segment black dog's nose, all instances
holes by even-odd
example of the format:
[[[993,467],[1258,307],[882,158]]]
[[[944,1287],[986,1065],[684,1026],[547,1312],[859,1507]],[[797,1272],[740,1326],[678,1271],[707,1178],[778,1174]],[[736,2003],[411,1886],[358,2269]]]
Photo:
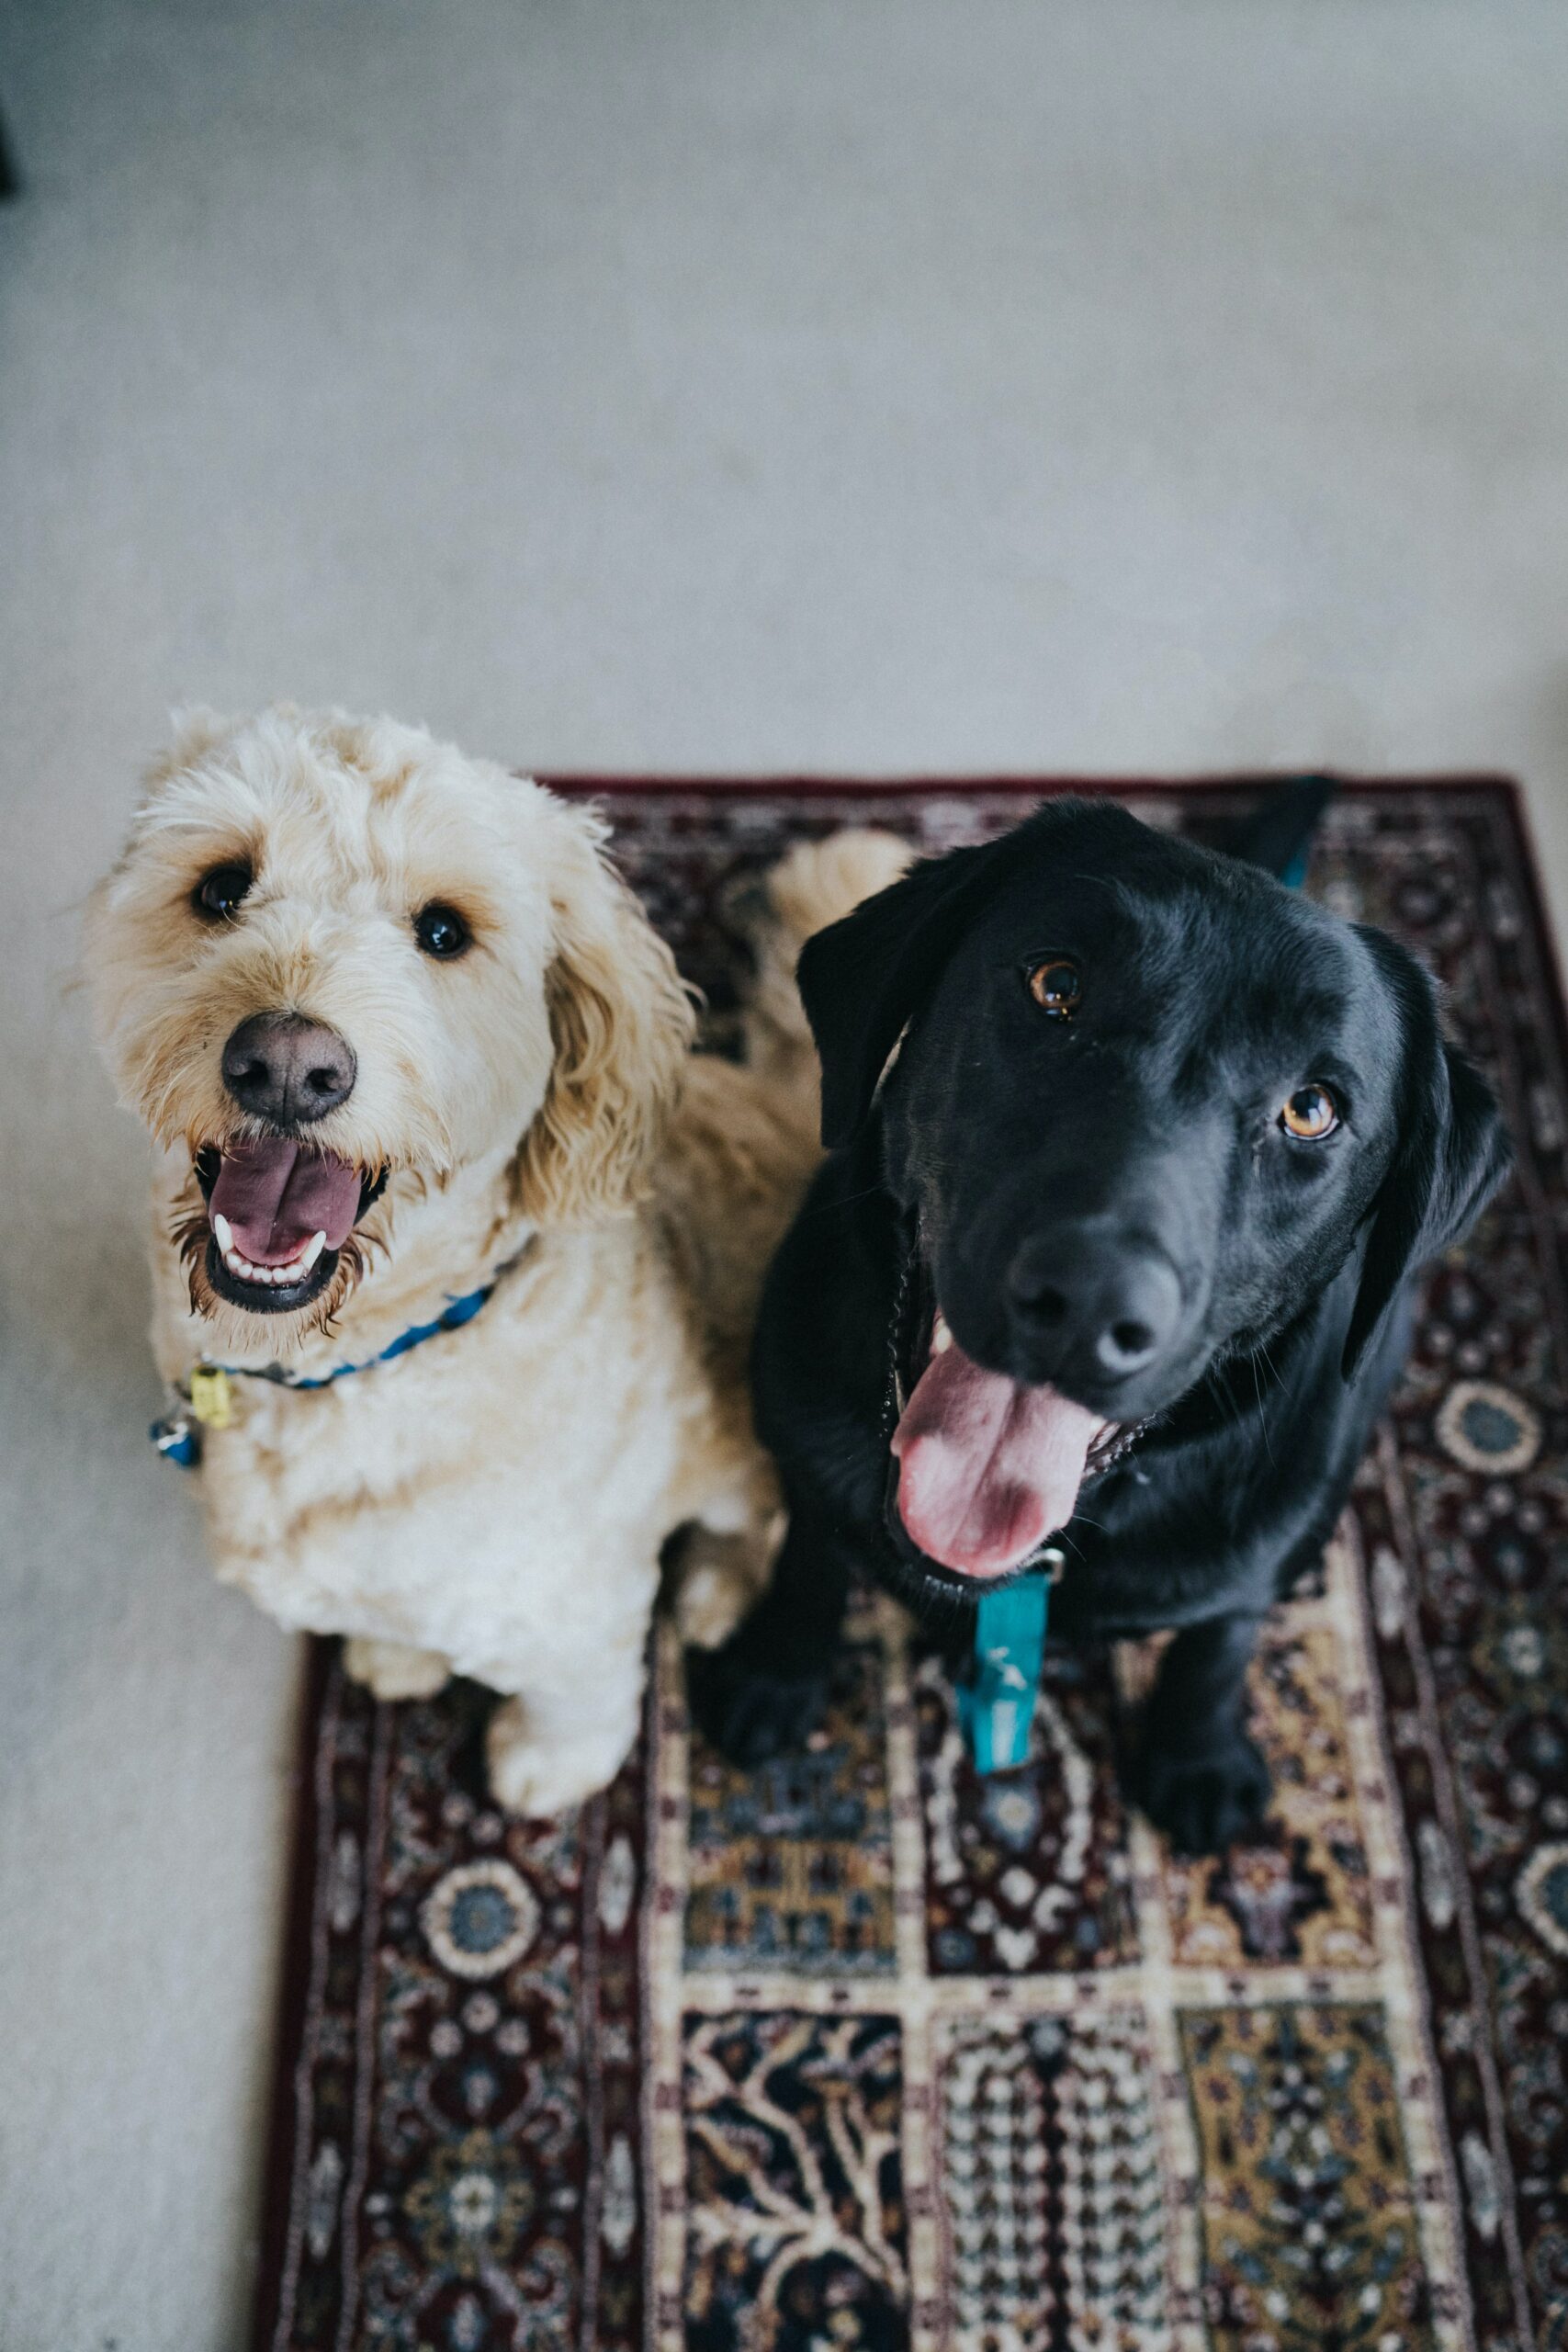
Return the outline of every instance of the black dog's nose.
[[[1177,1331],[1181,1311],[1181,1290],[1175,1269],[1162,1253],[1101,1228],[1078,1225],[1030,1238],[1014,1256],[1008,1277],[1014,1325],[1029,1353],[1043,1364],[1044,1378],[1080,1377],[1096,1386],[1127,1378],[1152,1364]]]
[[[250,1016],[232,1032],[222,1051],[221,1069],[225,1088],[242,1109],[283,1129],[301,1125],[321,1118],[344,1102],[355,1089],[356,1060],[346,1041],[330,1027],[295,1013],[265,1012]]]

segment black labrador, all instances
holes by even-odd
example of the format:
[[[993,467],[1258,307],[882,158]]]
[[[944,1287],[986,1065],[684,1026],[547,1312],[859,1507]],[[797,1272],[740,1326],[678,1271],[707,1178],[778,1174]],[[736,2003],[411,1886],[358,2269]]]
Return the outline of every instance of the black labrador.
[[[1171,1628],[1129,1791],[1181,1850],[1219,1850],[1266,1810],[1269,1778],[1246,1727],[1245,1678],[1262,1617],[1322,1548],[1404,1356],[1416,1271],[1464,1231],[1506,1171],[1509,1151],[1491,1091],[1440,1035],[1433,982],[1399,944],[1297,896],[1260,865],[1153,831],[1107,801],[1049,801],[1002,839],[929,860],[807,945],[798,978],[821,1058],[825,1163],[769,1274],[753,1358],[758,1429],[780,1462],[791,1520],[771,1589],[722,1650],[690,1659],[692,1704],[704,1731],[732,1759],[751,1764],[801,1741],[819,1712],[852,1573],[864,1566],[920,1615],[963,1628],[982,1585],[1020,1573],[1050,1547],[1066,1562],[1052,1606],[1052,1639],[1105,1640]],[[1280,866],[1293,847],[1290,808],[1265,808],[1247,851]]]

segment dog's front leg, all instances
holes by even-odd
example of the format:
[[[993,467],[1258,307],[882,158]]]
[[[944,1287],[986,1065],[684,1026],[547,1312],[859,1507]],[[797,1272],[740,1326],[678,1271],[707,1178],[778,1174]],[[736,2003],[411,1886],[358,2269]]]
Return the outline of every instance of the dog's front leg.
[[[369,1689],[378,1700],[387,1702],[425,1699],[437,1693],[450,1678],[450,1662],[443,1654],[395,1643],[355,1636],[344,1642],[344,1667],[350,1679]]]
[[[682,1645],[705,1650],[715,1649],[735,1630],[748,1610],[764,1591],[776,1543],[765,1526],[728,1532],[696,1524],[682,1532],[673,1564],[673,1615]]]
[[[1258,1823],[1267,1810],[1271,1786],[1268,1765],[1246,1728],[1246,1681],[1263,1618],[1240,1612],[1217,1618],[1180,1631],[1165,1652],[1144,1720],[1142,1747],[1133,1776],[1132,1794],[1179,1854],[1219,1853]]]
[[[586,1657],[572,1667],[557,1662],[559,1679],[543,1680],[502,1700],[491,1718],[485,1743],[489,1781],[494,1801],[506,1811],[531,1817],[550,1817],[596,1793],[615,1777],[637,1737],[644,1673],[640,1643],[635,1654]]]
[[[822,1713],[848,1591],[852,1549],[842,1534],[808,1509],[794,1510],[771,1584],[755,1609],[717,1650],[687,1652],[688,1693],[694,1721],[706,1738],[733,1762],[748,1768],[802,1745]]]

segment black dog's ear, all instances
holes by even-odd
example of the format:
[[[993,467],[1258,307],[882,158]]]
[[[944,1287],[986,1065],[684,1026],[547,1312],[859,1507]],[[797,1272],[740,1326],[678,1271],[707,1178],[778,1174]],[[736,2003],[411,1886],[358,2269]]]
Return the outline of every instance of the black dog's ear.
[[[880,1077],[897,1041],[935,979],[991,873],[1004,841],[961,849],[916,864],[903,877],[808,940],[797,963],[797,980],[821,1065],[822,1142],[830,1150],[850,1141],[869,1111]]]
[[[1289,778],[1270,787],[1246,815],[1229,824],[1216,845],[1236,859],[1260,867],[1292,887],[1299,887],[1304,876],[1311,845],[1323,813],[1337,788],[1333,779],[1320,775]]]
[[[1360,934],[1375,955],[1398,1007],[1405,1040],[1399,1138],[1392,1162],[1373,1204],[1360,1283],[1345,1345],[1342,1371],[1348,1382],[1405,1276],[1463,1234],[1505,1178],[1511,1164],[1511,1147],[1492,1091],[1460,1053],[1441,1038],[1433,982],[1415,958],[1382,933],[1364,929]]]

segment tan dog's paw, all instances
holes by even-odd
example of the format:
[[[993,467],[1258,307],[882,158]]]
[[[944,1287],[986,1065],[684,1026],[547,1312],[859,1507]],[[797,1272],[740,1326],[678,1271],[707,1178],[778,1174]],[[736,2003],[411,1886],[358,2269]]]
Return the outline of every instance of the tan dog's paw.
[[[775,1532],[763,1538],[752,1533],[720,1534],[700,1526],[691,1529],[682,1543],[671,1611],[683,1645],[713,1649],[727,1638],[765,1589],[778,1541]]]
[[[367,1688],[378,1701],[392,1702],[430,1698],[439,1691],[449,1679],[451,1668],[446,1657],[436,1652],[361,1637],[351,1637],[344,1645],[344,1667],[349,1678]]]
[[[490,1788],[494,1802],[504,1811],[527,1817],[552,1817],[595,1794],[615,1777],[631,1743],[628,1736],[607,1735],[603,1725],[575,1739],[546,1732],[532,1724],[524,1701],[511,1697],[498,1706],[487,1729],[486,1750]]]

